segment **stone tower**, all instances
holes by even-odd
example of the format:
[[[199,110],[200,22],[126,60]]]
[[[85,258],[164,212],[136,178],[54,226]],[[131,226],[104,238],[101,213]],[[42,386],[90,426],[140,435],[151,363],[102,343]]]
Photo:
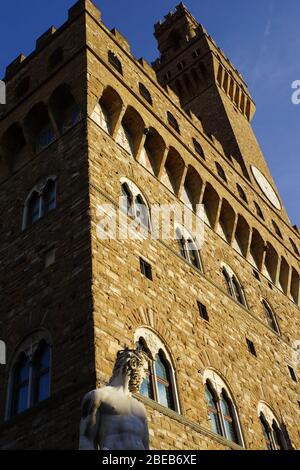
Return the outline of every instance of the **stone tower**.
[[[7,346],[7,366],[0,365],[0,449],[77,449],[81,399],[87,391],[108,382],[117,351],[125,346],[142,348],[148,353],[150,374],[137,397],[147,406],[152,449],[300,449],[299,371],[300,312],[299,307],[300,240],[298,228],[291,224],[251,127],[255,106],[243,78],[182,3],[154,28],[161,56],[153,65],[132,56],[127,40],[115,29],[110,31],[101,20],[100,12],[90,0],[80,0],[70,9],[67,21],[58,29],[52,27],[37,40],[36,49],[27,57],[21,54],[6,70],[7,104],[0,107],[1,306],[0,338]],[[202,221],[205,236],[199,241],[183,223],[176,222],[176,237],[154,238],[154,208],[171,205],[186,211],[194,222]],[[135,222],[142,226],[147,237],[123,236],[122,228]],[[115,233],[101,223],[116,215]]]

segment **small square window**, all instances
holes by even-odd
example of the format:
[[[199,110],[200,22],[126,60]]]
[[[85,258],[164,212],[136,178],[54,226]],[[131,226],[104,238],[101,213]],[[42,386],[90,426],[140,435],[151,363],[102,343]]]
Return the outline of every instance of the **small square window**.
[[[292,380],[297,383],[298,382],[295,370],[290,366],[288,366],[289,372]]]
[[[260,281],[260,277],[259,272],[254,269],[253,270],[253,275],[256,279]]]
[[[199,313],[201,318],[207,321],[209,321],[209,317],[206,306],[200,302],[198,300],[197,302]]]
[[[300,410],[300,401],[298,401],[298,406]]]
[[[271,282],[268,282],[268,285],[271,290],[273,290],[273,286]]]
[[[153,280],[152,273],[152,268],[150,264],[144,260],[145,259],[140,258],[140,270],[143,275],[150,280]]]
[[[254,344],[251,340],[247,339],[246,338],[248,350],[253,356],[257,357],[256,349],[255,348]]]

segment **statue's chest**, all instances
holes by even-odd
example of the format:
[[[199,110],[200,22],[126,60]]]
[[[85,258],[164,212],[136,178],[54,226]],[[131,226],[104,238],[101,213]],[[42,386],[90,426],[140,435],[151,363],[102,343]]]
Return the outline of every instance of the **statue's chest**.
[[[132,415],[137,417],[141,414],[138,406],[132,398],[113,396],[115,397],[110,397],[105,400],[102,404],[102,408],[101,412],[107,415]]]

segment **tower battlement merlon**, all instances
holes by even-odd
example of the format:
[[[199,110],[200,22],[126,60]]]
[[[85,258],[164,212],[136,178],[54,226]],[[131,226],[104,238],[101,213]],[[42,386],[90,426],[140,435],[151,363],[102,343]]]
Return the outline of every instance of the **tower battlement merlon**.
[[[80,0],[72,6],[68,12],[68,20],[57,29],[55,26],[52,26],[45,31],[36,41],[36,47],[27,57],[22,53],[17,56],[6,68],[4,79],[7,83],[15,74],[19,72],[24,65],[38,52],[46,46],[53,40],[57,33],[62,31],[66,26],[75,20],[81,15],[86,12],[93,17],[98,21],[101,21],[101,12],[94,4],[91,0]]]
[[[174,25],[174,21],[175,22],[179,19],[184,16],[189,20],[190,24],[193,24],[196,29],[198,25],[197,21],[194,17],[189,11],[185,5],[181,2],[180,4],[175,7],[175,9],[170,12],[166,15],[165,14],[164,20],[162,20],[158,22],[154,25],[155,35],[161,33],[165,30],[169,29],[170,25]]]

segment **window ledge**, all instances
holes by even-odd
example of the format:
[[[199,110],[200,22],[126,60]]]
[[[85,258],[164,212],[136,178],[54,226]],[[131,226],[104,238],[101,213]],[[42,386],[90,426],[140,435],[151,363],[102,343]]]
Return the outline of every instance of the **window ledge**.
[[[152,400],[139,394],[134,394],[134,397],[145,404],[147,406],[172,419],[185,426],[189,427],[200,434],[210,438],[215,441],[233,450],[246,450],[243,446],[232,442],[221,436],[214,433],[195,422],[185,417],[177,412],[167,408]]]

